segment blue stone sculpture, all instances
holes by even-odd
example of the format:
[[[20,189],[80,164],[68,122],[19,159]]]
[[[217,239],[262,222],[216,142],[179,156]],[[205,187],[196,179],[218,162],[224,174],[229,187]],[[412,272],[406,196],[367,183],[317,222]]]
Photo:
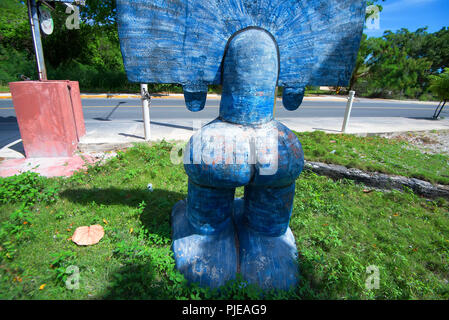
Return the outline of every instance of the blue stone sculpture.
[[[204,109],[209,84],[219,84],[223,86],[219,117],[196,132],[187,144],[184,162],[186,172],[189,177],[187,199],[177,203],[172,212],[173,251],[177,267],[189,281],[197,282],[202,286],[217,287],[241,274],[244,279],[265,289],[289,289],[298,283],[299,273],[296,244],[289,225],[295,191],[295,181],[303,169],[304,157],[301,145],[294,133],[273,118],[276,86],[284,86],[283,103],[287,110],[296,110],[302,102],[306,85],[346,85],[351,75],[362,33],[366,5],[364,0],[274,0],[210,0],[198,1],[176,0],[117,0],[119,34],[126,72],[130,81],[144,83],[182,83],[187,108],[193,112]],[[244,199],[234,199],[236,187],[245,187]]]

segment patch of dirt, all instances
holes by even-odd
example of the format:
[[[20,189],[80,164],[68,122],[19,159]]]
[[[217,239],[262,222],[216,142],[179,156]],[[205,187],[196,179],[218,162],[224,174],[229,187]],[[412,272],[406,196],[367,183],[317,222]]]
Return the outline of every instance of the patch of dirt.
[[[383,134],[379,136],[400,141],[405,141],[414,146],[415,146],[425,153],[429,153],[436,154],[440,153],[449,155],[449,130],[432,130],[434,131],[417,132],[397,133],[393,133]]]
[[[77,152],[81,155],[89,157],[96,163],[103,164],[109,159],[115,157],[117,154],[118,153],[114,150],[110,150],[112,151],[94,152],[95,151],[87,152]]]

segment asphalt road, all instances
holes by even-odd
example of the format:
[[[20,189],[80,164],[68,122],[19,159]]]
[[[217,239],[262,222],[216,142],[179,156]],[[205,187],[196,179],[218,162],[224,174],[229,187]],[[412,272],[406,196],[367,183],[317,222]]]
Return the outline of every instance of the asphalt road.
[[[391,117],[414,118],[430,118],[435,110],[436,104],[424,104],[412,102],[403,102],[361,99],[356,99],[353,106],[351,117]],[[142,119],[141,103],[139,99],[82,99],[85,120],[117,120]],[[154,98],[151,103],[151,120],[164,119],[213,119],[218,115],[219,99],[209,99],[204,110],[196,113],[191,112],[186,109],[183,99]],[[315,118],[324,117],[331,117],[342,118],[345,112],[346,102],[330,100],[328,101],[304,101],[302,105],[298,110],[292,111],[288,111],[283,108],[281,100],[278,100],[277,104],[275,118],[304,118],[311,117]],[[6,122],[15,122],[15,115],[13,107],[12,100],[3,98],[0,102],[0,124]],[[449,108],[442,112],[441,116],[449,117]]]
[[[115,124],[131,121],[131,125],[142,120],[142,111],[140,99],[119,99],[115,98],[103,99],[90,98],[82,100],[86,126],[90,128],[103,128],[109,122],[108,128],[112,128]],[[415,119],[428,119],[432,117],[437,104],[427,104],[412,102],[360,99],[355,100],[353,107],[351,118],[359,117],[365,120],[369,118],[390,118]],[[204,110],[196,113],[186,110],[183,98],[153,98],[150,110],[152,123],[169,127],[175,126],[176,122],[194,120],[209,121],[217,117],[219,110],[219,99],[209,99]],[[340,124],[344,116],[346,105],[346,99],[337,100],[331,98],[323,100],[306,100],[297,111],[288,111],[283,108],[281,98],[277,102],[275,118],[280,119],[288,119],[292,121],[310,118],[311,122],[321,118],[335,118]],[[11,99],[0,99],[0,148],[20,139],[20,134]],[[440,115],[449,118],[449,108]]]

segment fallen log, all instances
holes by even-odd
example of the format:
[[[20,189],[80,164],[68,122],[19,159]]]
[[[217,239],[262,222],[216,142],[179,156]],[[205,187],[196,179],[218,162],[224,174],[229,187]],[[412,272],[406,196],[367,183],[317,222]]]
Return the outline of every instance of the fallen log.
[[[449,186],[446,185],[434,184],[423,180],[401,176],[384,174],[375,172],[367,172],[353,168],[348,168],[344,166],[317,162],[305,161],[305,168],[310,170],[320,175],[325,175],[335,180],[344,178],[376,188],[389,190],[394,189],[402,191],[409,187],[415,193],[428,198],[436,198],[441,197],[449,199]]]

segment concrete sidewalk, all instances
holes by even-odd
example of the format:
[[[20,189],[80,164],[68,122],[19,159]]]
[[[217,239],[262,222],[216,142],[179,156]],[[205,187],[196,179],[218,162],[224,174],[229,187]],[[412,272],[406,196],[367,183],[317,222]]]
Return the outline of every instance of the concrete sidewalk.
[[[46,176],[69,176],[75,171],[81,168],[87,163],[95,162],[92,155],[119,148],[129,147],[136,142],[144,142],[144,132],[142,120],[110,121],[89,120],[85,122],[87,133],[80,139],[78,155],[71,158],[53,158],[25,159],[19,131],[12,142],[0,149],[0,176],[8,176],[29,170],[34,171]],[[350,119],[346,133],[366,135],[397,132],[443,130],[449,129],[449,119],[437,120],[401,118],[378,118],[356,117]],[[214,119],[199,119],[194,121],[182,119],[171,119],[163,120],[159,119],[151,122],[151,141],[187,141],[197,129]],[[335,118],[278,118],[277,120],[283,123],[291,129],[299,132],[320,130],[330,133],[341,133],[343,119]],[[82,159],[81,154],[86,160]]]
[[[117,120],[107,121],[88,120],[85,122],[87,134],[80,139],[79,150],[97,150],[101,151],[131,144],[135,142],[144,142],[144,135],[143,122],[139,120]],[[403,118],[393,117],[389,118],[385,117],[379,118],[356,117],[350,118],[346,133],[352,134],[365,135],[395,132],[442,130],[449,129],[449,119],[436,120]],[[151,141],[187,141],[197,129],[214,119],[187,120],[183,119],[169,119],[163,120],[151,121]],[[300,132],[321,130],[330,133],[341,133],[343,118],[276,118],[281,122],[293,130]],[[0,149],[0,158],[24,158],[23,147],[21,147],[20,133],[17,131],[17,139]]]
[[[398,118],[370,118],[363,117],[350,119],[346,133],[358,134],[360,135],[385,133],[392,132],[423,131],[449,129],[449,119],[437,120]],[[112,121],[108,122],[90,121],[86,121],[87,134],[80,141],[80,145],[86,147],[87,145],[104,144],[118,144],[144,141],[144,134],[143,123],[140,121]],[[163,120],[159,119],[151,122],[151,141],[160,141],[164,139],[168,141],[185,141],[190,138],[193,132],[213,119],[201,119],[193,121],[182,119],[171,119]],[[281,122],[293,130],[300,132],[321,130],[330,133],[341,133],[343,119],[333,118],[278,118],[277,120]]]

